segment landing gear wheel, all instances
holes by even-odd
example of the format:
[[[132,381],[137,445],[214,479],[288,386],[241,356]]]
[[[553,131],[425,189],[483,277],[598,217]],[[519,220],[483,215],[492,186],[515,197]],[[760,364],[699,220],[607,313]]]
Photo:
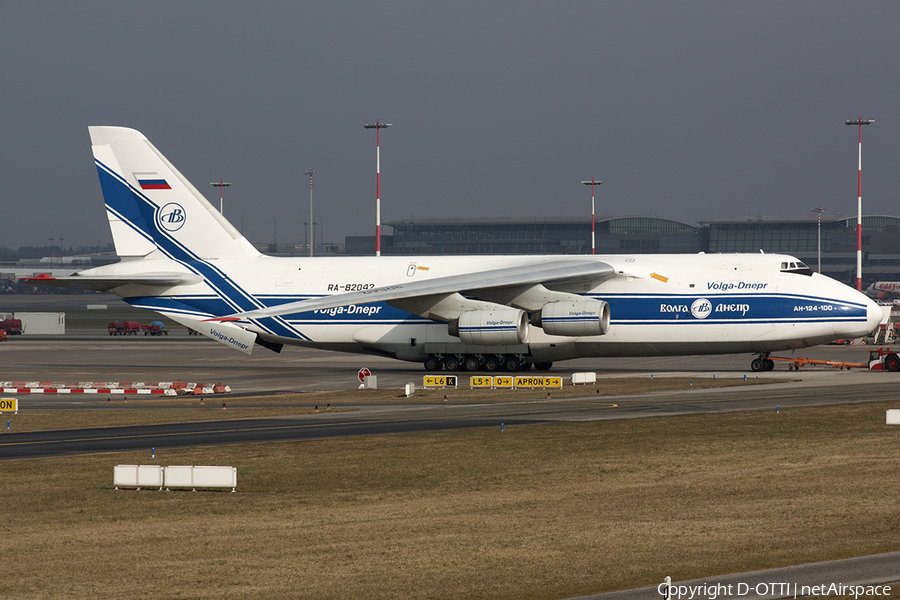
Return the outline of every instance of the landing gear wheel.
[[[538,362],[534,363],[534,366],[537,371],[545,371],[549,370],[552,366],[553,363],[548,361],[549,362]]]
[[[444,360],[444,367],[446,371],[455,371],[459,370],[460,363],[459,359],[455,356],[447,356]]]
[[[521,364],[518,358],[514,356],[505,356],[503,359],[502,367],[504,371],[510,372],[514,372],[520,369]]]
[[[489,356],[485,358],[484,365],[485,370],[491,372],[497,371],[500,367],[500,360],[495,356]]]
[[[430,355],[424,362],[424,367],[426,371],[440,371],[443,365],[441,361],[438,357],[434,355]]]
[[[464,359],[462,364],[463,370],[471,372],[473,371],[477,371],[480,365],[480,363],[477,357],[471,355],[467,355]]]
[[[758,357],[751,361],[751,372],[761,372],[766,368],[766,364],[763,358]]]
[[[770,371],[774,370],[775,364],[774,360],[771,359],[771,358],[767,358],[765,362],[766,362],[766,371]]]

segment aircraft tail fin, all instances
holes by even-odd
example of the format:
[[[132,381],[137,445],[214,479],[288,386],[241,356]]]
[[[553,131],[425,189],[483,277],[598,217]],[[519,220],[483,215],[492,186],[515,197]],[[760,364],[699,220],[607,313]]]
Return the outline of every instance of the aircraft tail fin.
[[[94,156],[117,254],[122,257],[144,257],[156,250],[178,260],[252,257],[260,254],[148,140],[144,135],[133,129],[121,127],[94,126],[89,128]]]

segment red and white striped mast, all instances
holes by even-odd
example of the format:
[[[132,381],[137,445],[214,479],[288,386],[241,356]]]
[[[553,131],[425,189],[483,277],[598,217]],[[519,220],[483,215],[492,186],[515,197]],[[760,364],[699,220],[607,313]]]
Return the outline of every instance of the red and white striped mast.
[[[861,233],[862,209],[861,188],[861,126],[875,122],[871,119],[862,119],[861,117],[856,120],[846,120],[845,125],[857,125],[859,132],[858,187],[858,211],[857,234],[857,270],[856,287],[857,291],[862,291],[862,246],[861,242],[862,238]]]
[[[376,256],[381,256],[381,250],[380,237],[381,227],[380,202],[380,129],[389,127],[393,124],[381,123],[377,119],[375,124],[366,124],[363,128],[372,129],[376,129]]]
[[[232,186],[232,183],[228,182],[224,182],[224,180],[220,180],[217,184],[216,182],[211,182],[210,186],[219,187],[220,189],[220,214],[224,215],[223,190],[224,187]]]
[[[601,185],[603,182],[593,178],[589,181],[582,181],[582,184],[591,185],[592,194],[591,207],[591,214],[592,218],[591,225],[591,246],[592,254],[595,254],[595,185]]]

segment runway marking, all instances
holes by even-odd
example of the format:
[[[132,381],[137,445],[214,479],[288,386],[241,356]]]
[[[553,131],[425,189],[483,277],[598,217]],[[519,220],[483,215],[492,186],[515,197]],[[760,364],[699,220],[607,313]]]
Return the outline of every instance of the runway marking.
[[[470,418],[490,419],[494,415],[474,413],[470,414],[439,415],[427,417],[393,418],[368,420],[313,423],[300,423],[293,425],[280,425],[264,427],[243,427],[235,429],[216,429],[204,431],[194,431],[102,436],[14,442],[0,442],[0,447],[7,447],[41,445],[64,443],[77,443],[122,440],[134,440],[144,438],[171,438],[185,436],[219,434],[233,434],[253,432],[304,429],[313,428],[360,425],[364,426],[381,424],[452,420]],[[497,415],[497,419],[532,415],[548,411],[547,408],[526,411],[522,411]],[[598,407],[586,407],[575,410],[581,411],[592,410]],[[611,405],[607,408],[612,408],[617,405]]]

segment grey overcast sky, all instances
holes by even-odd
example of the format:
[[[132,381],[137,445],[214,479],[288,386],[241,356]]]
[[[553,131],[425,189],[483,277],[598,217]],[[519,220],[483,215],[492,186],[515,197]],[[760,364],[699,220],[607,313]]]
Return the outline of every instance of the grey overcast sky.
[[[326,242],[375,232],[375,133],[362,126],[377,119],[394,124],[382,134],[382,218],[589,215],[591,191],[579,181],[599,177],[598,214],[659,216],[688,222],[741,215],[808,215],[819,204],[830,214],[856,214],[858,130],[843,123],[860,115],[877,121],[863,129],[863,212],[899,216],[900,1],[585,1],[537,2],[518,0],[257,2],[233,1],[7,1],[0,4],[0,170],[2,174],[0,246],[42,245],[63,235],[66,247],[111,241],[86,128],[90,125],[117,125],[138,128],[216,205],[218,192],[208,184],[222,178],[235,184],[225,191],[225,215],[254,242],[272,242],[276,219],[278,241],[303,241],[309,201],[306,170],[315,169],[315,218],[323,218]]]

